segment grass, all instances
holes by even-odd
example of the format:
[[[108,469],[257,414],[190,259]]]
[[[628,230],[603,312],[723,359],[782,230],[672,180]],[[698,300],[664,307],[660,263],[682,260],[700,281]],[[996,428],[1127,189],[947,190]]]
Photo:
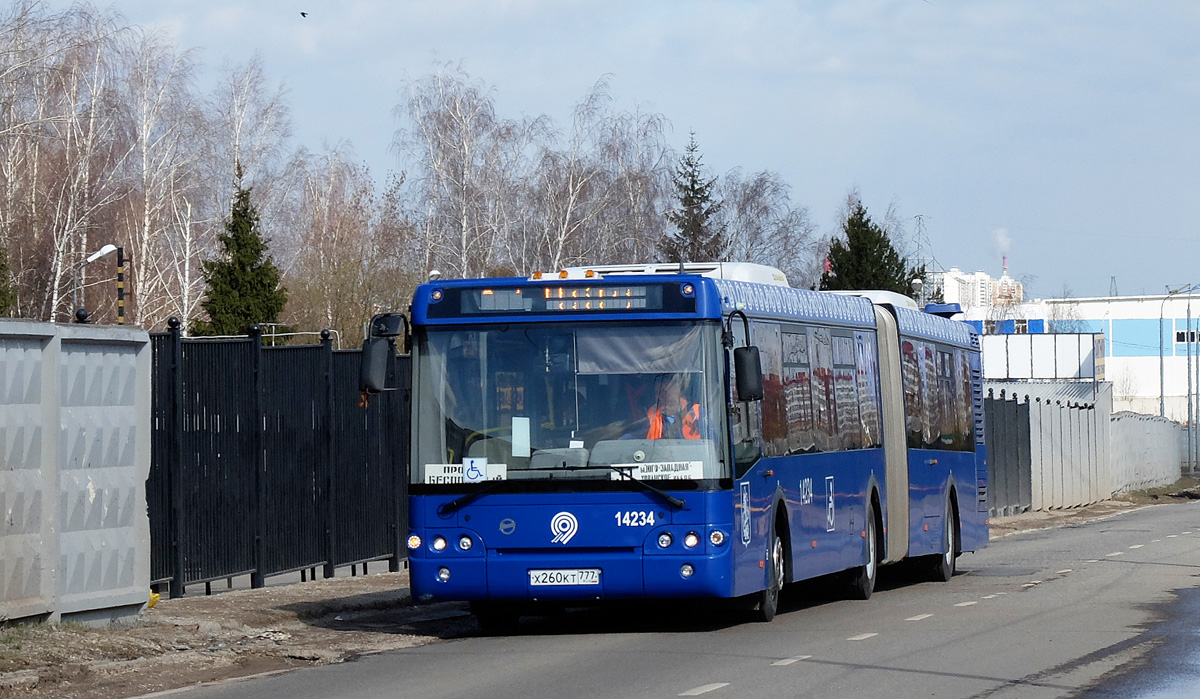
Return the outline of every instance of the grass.
[[[1147,489],[1132,491],[1116,496],[1120,499],[1140,504],[1145,504],[1155,502],[1165,498],[1180,498],[1195,499],[1199,494],[1200,480],[1194,477],[1188,476],[1182,478],[1170,485]]]

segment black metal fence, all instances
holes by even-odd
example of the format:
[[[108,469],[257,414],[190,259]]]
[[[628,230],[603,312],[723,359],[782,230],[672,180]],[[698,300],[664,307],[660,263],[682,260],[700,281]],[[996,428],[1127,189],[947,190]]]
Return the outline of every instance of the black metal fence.
[[[359,351],[335,351],[327,335],[319,345],[263,347],[259,336],[216,340],[182,337],[174,321],[169,332],[153,335],[152,465],[147,490],[151,537],[151,577],[156,585],[169,584],[173,596],[182,595],[185,586],[249,573],[253,587],[263,586],[265,576],[321,567],[325,577],[332,577],[335,567],[386,559],[391,570],[398,570],[403,560],[407,523],[405,465],[408,458],[409,377],[407,356],[395,356],[388,383],[398,389],[374,396],[365,407],[358,391]]]

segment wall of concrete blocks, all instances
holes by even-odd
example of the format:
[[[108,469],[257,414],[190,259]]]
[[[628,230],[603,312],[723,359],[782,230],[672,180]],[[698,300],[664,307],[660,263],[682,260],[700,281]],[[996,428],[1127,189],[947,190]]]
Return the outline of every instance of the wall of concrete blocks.
[[[1185,443],[1180,439],[1181,429],[1179,423],[1164,417],[1130,412],[1118,412],[1113,415],[1112,426],[1112,459],[1115,484],[1118,492],[1164,486],[1175,482],[1181,475],[1181,463],[1185,460]]]
[[[149,591],[149,531],[144,484],[150,468],[151,349],[146,331],[118,326],[60,325],[0,319],[0,620],[26,618],[99,622],[133,616],[146,603]]]
[[[1115,492],[1110,456],[1111,424],[1111,411],[1104,403],[1083,404],[1037,398],[1030,402],[1030,444],[1031,506],[1035,511],[1081,506],[1107,499]]]

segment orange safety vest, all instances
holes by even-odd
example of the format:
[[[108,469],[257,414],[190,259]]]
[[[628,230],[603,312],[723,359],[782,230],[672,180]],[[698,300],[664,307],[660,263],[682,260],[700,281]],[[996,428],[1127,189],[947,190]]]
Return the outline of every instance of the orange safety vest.
[[[699,424],[700,413],[698,404],[693,404],[689,410],[686,399],[680,398],[681,411],[683,414],[681,431],[684,439],[695,440],[701,439]],[[666,420],[657,406],[652,406],[647,413],[649,425],[646,439],[662,439]]]

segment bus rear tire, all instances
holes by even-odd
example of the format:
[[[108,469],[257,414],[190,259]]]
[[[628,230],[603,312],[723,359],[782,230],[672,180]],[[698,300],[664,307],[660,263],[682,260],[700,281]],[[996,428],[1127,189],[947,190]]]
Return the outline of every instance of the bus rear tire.
[[[862,600],[868,600],[873,593],[878,571],[878,559],[877,540],[874,505],[868,505],[866,515],[866,525],[864,547],[865,551],[863,565],[851,571],[848,588],[848,595],[851,599]]]
[[[929,577],[936,582],[947,582],[951,580],[956,570],[956,559],[960,546],[956,512],[952,498],[947,498],[943,525],[943,553],[927,557]]]
[[[471,601],[470,610],[475,617],[480,630],[483,634],[491,636],[508,635],[516,631],[519,621],[519,613],[512,607],[501,603],[478,601]]]
[[[773,526],[771,534],[772,541],[768,563],[769,577],[766,589],[752,595],[754,603],[751,617],[754,621],[765,623],[772,621],[778,609],[779,598],[785,577],[785,554],[783,541]]]

